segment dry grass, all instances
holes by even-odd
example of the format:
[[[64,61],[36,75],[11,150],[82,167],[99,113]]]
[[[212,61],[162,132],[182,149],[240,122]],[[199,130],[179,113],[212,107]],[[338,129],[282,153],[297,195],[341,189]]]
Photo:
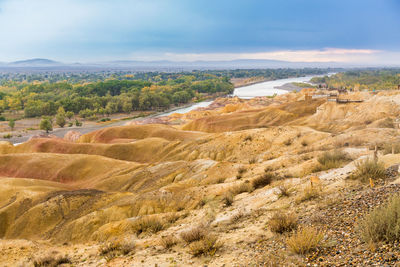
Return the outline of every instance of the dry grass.
[[[400,152],[400,143],[388,143],[384,144],[383,150],[383,154],[391,154],[392,152],[392,148],[394,153],[395,154],[399,154]]]
[[[286,139],[283,143],[285,144],[283,145],[290,146],[293,142],[294,141],[290,138]]]
[[[227,205],[227,207],[232,205],[234,201],[234,193],[233,195],[232,191],[229,191],[225,193],[222,199],[222,203],[223,202],[226,207]]]
[[[179,240],[174,236],[173,235],[169,235],[169,236],[162,237],[160,240],[160,244],[166,249],[169,249],[177,244]]]
[[[304,190],[302,195],[295,201],[298,203],[299,203],[303,202],[308,201],[319,198],[320,196],[320,190],[314,187],[308,186],[304,189]]]
[[[249,164],[255,164],[257,162],[257,158],[255,157],[254,157],[249,160]]]
[[[379,122],[377,125],[379,128],[395,128],[395,126],[393,120],[393,119],[387,117],[387,118],[384,119],[380,121]]]
[[[170,213],[165,216],[164,217],[165,222],[170,223],[168,224],[172,224],[174,223],[178,220],[180,219],[181,215],[179,213],[175,212],[174,213]]]
[[[287,185],[282,185],[278,187],[279,191],[277,194],[278,197],[280,198],[285,197],[289,197],[292,193],[293,190],[291,186]]]
[[[348,155],[344,152],[339,150],[336,150],[332,152],[326,152],[319,156],[317,160],[318,160],[319,165],[314,168],[312,172],[317,172],[326,170],[340,167],[345,163],[350,161],[350,159]]]
[[[70,264],[71,262],[69,258],[65,256],[58,256],[48,255],[43,257],[35,259],[33,263],[34,267],[54,267],[58,266],[62,264]]]
[[[252,180],[252,185],[254,189],[261,188],[266,186],[270,184],[272,184],[271,183],[275,177],[275,176],[273,173],[269,172],[265,172],[264,174]]]
[[[361,220],[358,227],[363,240],[367,243],[372,242],[374,243],[382,241],[385,242],[400,241],[400,195],[396,195],[389,199],[389,201],[383,205],[377,207],[373,210]]]
[[[252,192],[254,189],[251,183],[247,181],[245,181],[237,185],[233,186],[230,190],[234,195],[240,194],[246,192]]]
[[[268,223],[268,227],[272,232],[281,234],[287,232],[294,230],[298,227],[298,221],[297,217],[293,214],[289,213],[285,213],[277,212],[271,218]]]
[[[384,178],[386,177],[386,169],[384,168],[384,164],[381,162],[376,161],[373,159],[366,159],[355,163],[356,169],[355,173],[354,173],[349,177],[352,179],[360,180],[363,182],[368,182],[370,178],[374,180]]]
[[[156,216],[150,216],[146,217],[143,217],[136,220],[133,225],[133,229],[136,234],[137,235],[141,235],[140,234],[145,232],[156,233],[164,229],[164,225],[165,223],[160,217]]]
[[[308,253],[316,249],[322,245],[323,237],[324,239],[324,234],[312,227],[301,227],[286,240],[286,243],[289,249],[294,253],[303,255]]]
[[[198,225],[200,226],[194,227],[192,228],[183,232],[181,232],[180,237],[187,243],[191,243],[195,241],[198,241],[202,239],[207,235],[207,231],[208,229],[203,225]]]
[[[238,170],[238,172],[236,176],[237,179],[241,179],[243,176],[243,174],[248,170],[244,167],[240,167]]]
[[[108,261],[116,257],[123,255],[127,255],[135,249],[135,244],[132,242],[113,241],[105,244],[99,248],[99,255],[105,257],[107,261]]]
[[[217,237],[213,235],[207,235],[201,239],[190,244],[189,247],[190,253],[195,256],[207,255],[212,256],[216,253],[216,252],[221,246],[222,245],[217,242]]]

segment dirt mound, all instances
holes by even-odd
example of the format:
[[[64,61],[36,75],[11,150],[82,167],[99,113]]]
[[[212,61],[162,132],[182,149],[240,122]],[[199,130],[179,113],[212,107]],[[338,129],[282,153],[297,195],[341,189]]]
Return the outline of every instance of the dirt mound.
[[[81,136],[78,142],[83,143],[111,143],[113,140],[118,139],[132,140],[141,139],[152,137],[156,137],[171,141],[176,140],[190,140],[195,139],[204,135],[203,133],[193,132],[184,131],[178,130],[170,126],[159,124],[161,125],[140,125],[124,126],[107,128],[92,132]]]

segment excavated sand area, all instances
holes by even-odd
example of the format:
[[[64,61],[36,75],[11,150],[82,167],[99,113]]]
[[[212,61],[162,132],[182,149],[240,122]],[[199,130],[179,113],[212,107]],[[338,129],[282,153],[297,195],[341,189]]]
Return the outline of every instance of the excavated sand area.
[[[279,266],[302,266],[320,261],[308,255],[296,256],[287,248],[285,235],[274,234],[266,225],[275,212],[289,212],[297,214],[302,224],[324,221],[313,216],[339,199],[353,197],[355,192],[367,192],[371,185],[348,179],[356,170],[358,162],[374,155],[373,148],[378,148],[377,156],[386,168],[400,163],[400,154],[387,154],[387,147],[400,143],[399,133],[394,120],[400,113],[400,96],[399,92],[363,93],[348,94],[348,98],[364,102],[341,104],[324,99],[306,100],[304,92],[290,93],[272,98],[257,98],[249,100],[222,98],[215,101],[210,107],[180,115],[174,114],[163,120],[166,124],[129,125],[104,129],[83,135],[76,142],[53,138],[37,138],[16,146],[6,142],[0,143],[0,250],[0,266],[32,266],[35,259],[65,255],[74,266],[221,266],[242,266],[272,264]],[[187,244],[180,234],[197,227],[217,238],[219,245],[199,256],[193,252],[193,243]],[[338,151],[346,153],[346,159],[332,167],[322,168],[318,160],[324,153]],[[308,199],[303,196],[310,190],[310,176],[319,176],[316,196]],[[116,248],[106,253],[100,253],[109,244],[121,244],[130,249],[126,253]],[[376,181],[376,188],[385,188],[393,180]],[[365,261],[364,265],[380,263],[378,255],[369,262]],[[341,240],[335,240],[328,249],[340,247]],[[357,249],[367,252],[367,247],[359,242]],[[350,226],[340,232],[356,229],[355,224]],[[166,237],[176,241],[167,246]],[[270,182],[260,182],[264,177],[271,177]],[[177,125],[165,125],[174,120]],[[321,250],[318,257],[326,257]]]

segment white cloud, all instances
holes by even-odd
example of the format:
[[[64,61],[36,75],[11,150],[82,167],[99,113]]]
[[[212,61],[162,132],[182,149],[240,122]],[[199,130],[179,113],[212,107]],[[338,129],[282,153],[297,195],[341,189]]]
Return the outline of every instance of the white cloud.
[[[249,59],[279,60],[295,62],[367,62],[375,58],[383,52],[379,50],[365,49],[352,49],[330,48],[319,50],[284,50],[264,52],[248,53],[168,53],[148,55],[136,53],[131,55],[132,59],[143,60],[161,60],[184,61],[191,61],[204,60],[215,61],[226,60]]]

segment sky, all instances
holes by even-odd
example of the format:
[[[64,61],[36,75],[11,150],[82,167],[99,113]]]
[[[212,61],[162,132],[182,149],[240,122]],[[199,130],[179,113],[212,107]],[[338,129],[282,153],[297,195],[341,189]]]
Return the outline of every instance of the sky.
[[[264,59],[300,62],[350,62],[370,64],[395,64],[400,62],[400,0],[223,0],[0,0],[0,61],[12,61],[30,58],[46,58],[66,62],[93,62],[115,60],[161,60],[184,61],[207,60]]]

